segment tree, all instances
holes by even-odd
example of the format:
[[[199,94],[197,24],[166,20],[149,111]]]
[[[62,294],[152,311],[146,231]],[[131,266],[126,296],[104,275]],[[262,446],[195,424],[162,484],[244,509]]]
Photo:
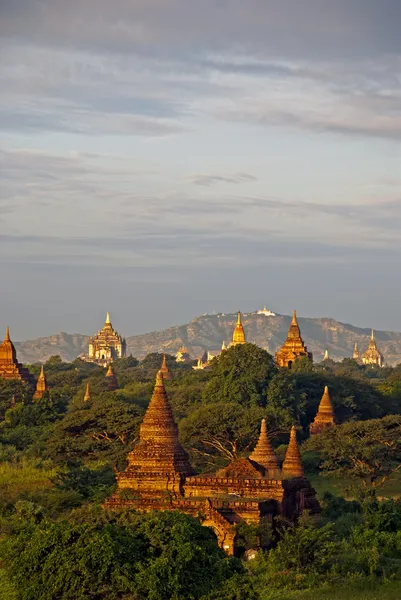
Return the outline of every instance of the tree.
[[[135,600],[195,600],[219,587],[222,582],[234,573],[236,561],[228,558],[218,546],[215,536],[211,529],[202,526],[198,520],[178,512],[166,512],[143,515],[134,513],[121,518],[116,515],[111,516],[101,523],[46,522],[35,523],[31,520],[8,540],[3,551],[5,563],[22,600],[52,600],[57,597],[67,600],[135,598]]]
[[[277,371],[273,357],[264,350],[252,344],[244,344],[230,347],[227,351],[211,362],[211,376],[203,391],[203,399],[207,402],[225,402],[229,401],[249,406],[264,406],[266,402],[266,394],[268,383]]]
[[[114,464],[122,465],[131,446],[136,437],[143,414],[143,409],[132,403],[126,402],[111,393],[109,393],[70,412],[56,425],[52,434],[46,445],[46,454],[57,461],[81,460],[85,459],[97,461],[102,457]]]
[[[224,464],[239,457],[245,452],[250,452],[256,444],[259,436],[261,418],[268,416],[263,408],[255,406],[248,408],[230,403],[216,403],[201,406],[190,413],[188,417],[182,420],[179,425],[182,442],[190,452],[192,461],[195,466],[202,469]],[[276,419],[275,415],[271,414],[267,419],[268,428],[274,436],[280,430],[281,424]]]
[[[322,459],[321,467],[325,475],[345,477],[358,480],[365,488],[370,487],[374,489],[384,484],[386,480],[401,468],[401,415],[393,415],[382,418],[365,421],[346,422],[342,425],[327,429],[320,434],[312,437],[303,445],[303,449],[318,451]]]

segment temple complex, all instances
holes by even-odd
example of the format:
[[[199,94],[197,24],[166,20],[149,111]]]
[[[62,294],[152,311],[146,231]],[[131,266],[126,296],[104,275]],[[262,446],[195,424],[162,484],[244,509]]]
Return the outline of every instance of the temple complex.
[[[117,474],[118,489],[104,504],[109,509],[129,508],[146,511],[157,510],[178,510],[196,517],[201,515],[203,524],[212,527],[220,545],[229,555],[234,553],[237,523],[259,524],[264,521],[273,522],[274,517],[281,515],[295,522],[305,509],[314,515],[321,511],[311,484],[304,477],[299,451],[293,429],[282,471],[267,436],[266,423],[262,422],[260,436],[255,448],[249,458],[239,458],[213,474],[195,475],[187,454],[179,442],[177,428],[164,386],[163,374],[159,371],[151,400],[140,428],[139,442],[128,456],[128,466],[126,470]]]
[[[329,391],[328,386],[325,386],[323,395],[319,404],[318,411],[316,416],[314,420],[310,425],[310,435],[320,434],[325,428],[335,426],[335,417],[334,410]]]
[[[372,329],[371,337],[368,348],[362,356],[362,360],[363,364],[368,365],[376,365],[382,368],[384,361],[383,356],[378,349],[376,343],[374,334],[374,330]]]
[[[237,316],[237,320],[233,333],[231,346],[233,346],[241,344],[245,344],[246,342],[245,334],[241,319],[241,313],[242,312],[238,311]]]
[[[162,372],[163,379],[167,380],[171,380],[172,378],[172,376],[168,368],[166,356],[164,353],[162,363],[160,370],[161,374]]]
[[[126,356],[126,340],[121,337],[113,328],[110,319],[110,315],[107,311],[105,322],[103,328],[94,336],[90,338],[89,342],[88,355],[83,355],[82,358],[89,362],[93,362],[102,366],[106,366],[111,362],[116,359],[122,358]]]
[[[4,379],[20,380],[33,386],[35,383],[34,378],[31,374],[28,369],[18,362],[15,348],[10,338],[9,329],[7,326],[4,340],[0,345],[0,377]]]
[[[36,384],[36,388],[35,392],[33,396],[33,399],[41,399],[47,391],[48,390],[43,365],[42,365],[40,374]]]
[[[192,362],[192,358],[188,350],[185,346],[181,346],[177,352],[175,356],[176,356],[176,362]]]
[[[118,384],[117,379],[112,368],[111,364],[110,364],[106,373],[105,379],[106,379],[107,386],[109,391],[113,391],[117,389],[118,388]]]
[[[296,312],[294,309],[293,317],[289,329],[286,341],[280,350],[276,354],[276,361],[278,366],[290,368],[295,360],[302,357],[306,357],[312,360],[313,356],[311,352],[308,352],[306,347],[302,339],[299,326],[297,320]]]

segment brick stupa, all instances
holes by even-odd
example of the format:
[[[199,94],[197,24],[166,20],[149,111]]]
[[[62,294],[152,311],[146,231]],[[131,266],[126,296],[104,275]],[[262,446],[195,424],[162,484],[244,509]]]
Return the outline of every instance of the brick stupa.
[[[117,389],[118,388],[118,384],[117,379],[112,368],[111,364],[110,364],[106,373],[105,379],[107,384],[108,390],[112,391]]]
[[[35,392],[33,396],[33,399],[39,399],[43,398],[43,397],[47,391],[47,386],[45,374],[43,365],[42,365],[40,374],[36,384],[36,388]]]
[[[252,461],[264,467],[271,478],[276,477],[280,470],[278,459],[273,449],[267,434],[266,420],[262,419],[259,439],[254,450],[249,457]]]
[[[325,386],[323,395],[319,404],[318,411],[316,416],[314,420],[310,425],[310,435],[320,434],[325,428],[335,426],[335,419],[334,410],[329,391],[328,386]]]
[[[296,315],[296,311],[294,310],[286,341],[280,350],[276,354],[276,361],[279,367],[284,367],[291,368],[294,361],[301,357],[307,357],[312,361],[313,357],[312,353],[308,352],[307,348],[302,339],[301,334]]]
[[[33,386],[35,382],[33,377],[27,369],[18,362],[15,348],[10,338],[9,327],[7,327],[4,341],[0,345],[0,377],[4,379],[13,380],[20,380]]]
[[[274,523],[274,517],[280,515],[294,521],[307,509],[312,515],[321,512],[312,484],[299,474],[301,466],[288,468],[284,476],[278,467],[274,478],[269,471],[269,466],[279,467],[273,459],[264,424],[257,444],[250,458],[238,458],[222,469],[212,474],[195,475],[186,452],[179,443],[178,432],[164,386],[163,376],[159,370],[151,400],[141,426],[139,442],[128,456],[128,468],[117,475],[118,490],[105,503],[105,507],[110,509],[159,510],[177,510],[196,517],[202,516],[203,525],[211,527],[216,534],[219,544],[229,555],[234,553],[237,524],[242,522],[259,526],[264,522]],[[255,458],[264,463],[259,464]]]
[[[160,371],[162,374],[164,380],[171,380],[172,378],[171,374],[168,368],[166,356],[164,353],[162,363],[160,370]]]
[[[295,425],[291,427],[290,438],[282,468],[283,475],[286,477],[304,477],[304,472],[299,447],[297,442]]]

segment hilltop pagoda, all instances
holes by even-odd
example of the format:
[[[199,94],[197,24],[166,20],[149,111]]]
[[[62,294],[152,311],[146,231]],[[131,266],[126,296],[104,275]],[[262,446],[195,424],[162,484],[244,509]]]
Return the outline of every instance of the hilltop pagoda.
[[[94,336],[90,338],[89,342],[88,355],[84,355],[82,358],[89,362],[93,362],[101,366],[106,366],[112,361],[126,356],[126,340],[119,335],[118,332],[113,329],[110,318],[109,312],[107,312],[105,322],[103,328]]]
[[[302,339],[301,334],[296,315],[296,311],[294,310],[286,341],[280,350],[276,354],[276,361],[278,366],[290,368],[295,360],[302,357],[307,357],[312,361],[313,357],[312,353],[307,351],[307,348]]]
[[[36,384],[36,388],[35,392],[33,396],[33,399],[40,399],[44,396],[48,389],[44,371],[44,369],[43,365],[42,365],[40,374]]]
[[[335,426],[335,417],[334,410],[329,391],[328,386],[325,386],[323,395],[319,404],[318,411],[316,416],[314,420],[310,425],[310,435],[320,434],[325,428]]]
[[[14,345],[10,338],[9,327],[7,326],[4,340],[0,345],[0,378],[11,380],[19,380],[33,386],[35,383],[34,378],[28,370],[22,364],[18,362],[17,357],[16,350]]]
[[[368,365],[376,365],[382,368],[384,361],[383,356],[378,349],[376,343],[374,332],[372,328],[371,336],[368,348],[362,356],[362,360],[363,364]]]
[[[231,346],[239,345],[244,344],[246,343],[245,332],[242,323],[241,317],[241,313],[242,312],[238,311],[237,316],[237,320],[233,333]]]
[[[304,509],[313,514],[320,513],[320,507],[311,484],[304,478],[299,452],[295,457],[292,438],[287,453],[287,467],[282,473],[267,436],[266,424],[262,422],[261,434],[251,457],[238,458],[222,469],[213,474],[195,475],[187,454],[178,440],[178,431],[164,386],[163,374],[159,371],[150,403],[140,428],[139,442],[128,456],[128,466],[126,470],[117,474],[118,489],[105,503],[105,507],[111,509],[130,508],[143,511],[160,510],[178,510],[196,517],[203,514],[203,525],[211,527],[216,534],[219,544],[229,554],[233,554],[237,523],[243,522],[257,525],[264,521],[273,522],[273,518],[280,515],[295,522]]]

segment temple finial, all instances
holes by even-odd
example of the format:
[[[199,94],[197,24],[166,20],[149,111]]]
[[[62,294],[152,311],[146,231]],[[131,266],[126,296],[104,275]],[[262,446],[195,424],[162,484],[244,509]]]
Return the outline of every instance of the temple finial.
[[[371,340],[374,341],[375,339],[374,330],[372,327],[371,334]]]
[[[237,316],[237,321],[234,329],[232,341],[232,345],[243,344],[247,343],[246,342],[245,334],[241,319],[241,313],[239,310]]]
[[[85,394],[84,397],[84,401],[86,402],[90,401],[90,396],[89,383],[87,383],[86,388]]]
[[[290,434],[290,438],[282,468],[283,475],[290,477],[304,477],[304,470],[302,464],[300,452],[296,436],[296,430],[295,426],[292,426]]]
[[[106,314],[105,324],[110,324],[111,320],[110,322],[110,314],[108,311]]]
[[[159,370],[156,375],[156,380],[155,384],[156,386],[160,386],[164,387],[163,377],[163,373],[162,370]]]
[[[238,311],[237,316],[237,325],[241,325],[241,313],[242,312]]]
[[[293,313],[293,315],[291,324],[294,325],[298,325],[297,318],[296,310],[294,308]]]
[[[6,341],[10,341],[9,326],[6,326],[5,342]]]

